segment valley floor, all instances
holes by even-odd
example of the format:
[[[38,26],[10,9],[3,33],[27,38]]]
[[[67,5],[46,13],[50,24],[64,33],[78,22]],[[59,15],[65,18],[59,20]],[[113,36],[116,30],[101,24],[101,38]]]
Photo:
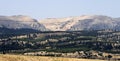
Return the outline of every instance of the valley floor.
[[[28,56],[20,55],[16,55],[4,54],[6,55],[0,54],[0,61],[108,61],[106,60],[91,59],[81,59],[73,58],[69,58],[55,57],[50,57],[36,56]]]

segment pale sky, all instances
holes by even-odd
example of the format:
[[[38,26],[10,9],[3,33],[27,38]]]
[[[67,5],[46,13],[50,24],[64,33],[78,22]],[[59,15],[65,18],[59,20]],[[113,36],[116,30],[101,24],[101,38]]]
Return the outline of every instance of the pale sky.
[[[31,17],[36,19],[51,18],[65,17],[74,16],[89,15],[105,15],[113,17],[120,17],[120,0],[0,0],[0,15],[8,16],[15,15],[27,15]]]

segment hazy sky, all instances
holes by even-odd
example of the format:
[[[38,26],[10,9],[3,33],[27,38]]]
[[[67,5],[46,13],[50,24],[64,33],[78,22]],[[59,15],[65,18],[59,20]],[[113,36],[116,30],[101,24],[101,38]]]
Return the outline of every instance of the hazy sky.
[[[106,15],[114,17],[120,17],[120,0],[0,0],[0,15],[9,15],[7,16],[14,15],[27,15],[37,19],[49,18],[62,17],[74,16],[87,15],[95,15],[93,14],[100,15]]]

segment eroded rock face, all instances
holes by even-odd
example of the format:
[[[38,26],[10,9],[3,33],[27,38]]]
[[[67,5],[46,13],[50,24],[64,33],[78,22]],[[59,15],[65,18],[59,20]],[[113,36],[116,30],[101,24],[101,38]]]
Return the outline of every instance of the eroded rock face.
[[[42,23],[46,28],[51,30],[54,31],[72,31],[87,30],[94,30],[109,29],[114,29],[112,30],[116,29],[120,30],[120,26],[119,28],[120,24],[120,18],[114,18],[106,16],[100,15],[82,15],[84,16],[73,17],[59,18],[49,18],[41,20],[40,19],[40,23]]]
[[[73,31],[88,30],[98,30],[107,29],[120,30],[120,18],[114,18],[106,16],[100,15],[86,15],[73,17],[59,18],[49,18],[41,20],[39,22],[36,20],[30,17],[21,15],[17,15],[15,16],[0,16],[0,27],[3,27],[17,29],[26,28],[39,30],[43,31],[47,31],[45,30],[50,31],[48,30],[55,31]]]
[[[43,31],[47,30],[46,29],[42,24],[38,23],[38,21],[34,19],[31,18],[31,17],[20,15],[16,15],[18,16],[0,16],[0,27],[4,27],[8,28],[17,29],[27,28],[32,29]]]

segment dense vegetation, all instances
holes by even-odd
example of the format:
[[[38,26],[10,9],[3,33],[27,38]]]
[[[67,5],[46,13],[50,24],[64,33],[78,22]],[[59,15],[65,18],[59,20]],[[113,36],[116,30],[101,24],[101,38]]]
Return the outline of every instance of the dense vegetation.
[[[4,28],[6,29],[2,29],[3,31],[2,31],[0,35],[1,35],[0,38],[1,36],[0,45],[0,51],[3,52],[17,52],[21,51],[23,53],[29,51],[45,51],[60,52],[64,52],[62,53],[68,52],[83,51],[87,51],[92,50],[106,52],[116,53],[120,53],[120,39],[119,35],[120,37],[119,31],[104,30],[98,31],[100,30],[86,31],[65,31],[67,32],[62,31],[58,31],[54,32],[50,31],[46,32],[40,32],[34,31],[34,32],[30,30],[29,31],[25,29],[21,31],[22,30],[11,30],[10,28],[9,31],[5,31],[4,30],[8,30],[9,29]],[[4,38],[3,37],[4,35],[8,37]],[[20,37],[23,36],[25,37]],[[11,35],[13,36],[10,36]]]
[[[40,32],[41,31],[30,29],[14,29],[4,28],[6,27],[2,28],[0,26],[0,39],[8,38],[11,37],[16,36],[23,35],[27,34]]]

